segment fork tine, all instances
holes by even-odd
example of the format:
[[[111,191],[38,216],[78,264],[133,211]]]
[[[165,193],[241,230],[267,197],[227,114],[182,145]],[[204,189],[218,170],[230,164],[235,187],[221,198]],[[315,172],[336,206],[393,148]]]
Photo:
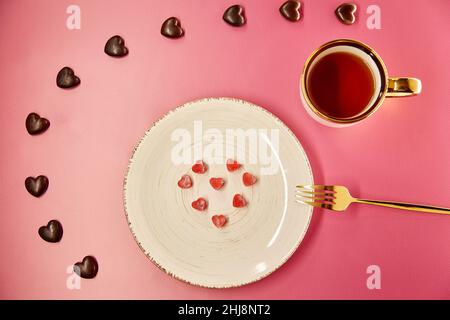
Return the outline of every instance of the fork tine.
[[[311,205],[311,206],[323,208],[333,210],[331,204],[321,203],[319,203],[307,201],[296,200],[297,203]]]
[[[297,184],[296,189],[301,190],[307,190],[312,191],[314,190],[312,185],[298,185]]]
[[[330,198],[309,196],[296,195],[296,198],[299,199],[306,199],[306,200],[310,199],[314,201],[324,201],[325,203],[327,202],[333,204],[334,204],[334,201],[332,201],[336,198]]]
[[[334,198],[335,192],[326,190],[310,191],[308,190],[296,189],[296,194],[306,194],[310,195],[327,196],[333,196]]]
[[[335,192],[327,191],[323,190],[317,191],[309,191],[297,189],[296,192],[297,195],[302,195],[304,194],[309,195],[326,196],[331,197],[335,197]]]
[[[297,185],[297,188],[302,188],[312,190],[325,190],[334,191],[334,186],[332,185]]]
[[[316,207],[323,207],[323,204],[322,203],[318,203],[307,201],[296,200],[297,203],[305,204],[310,205]]]

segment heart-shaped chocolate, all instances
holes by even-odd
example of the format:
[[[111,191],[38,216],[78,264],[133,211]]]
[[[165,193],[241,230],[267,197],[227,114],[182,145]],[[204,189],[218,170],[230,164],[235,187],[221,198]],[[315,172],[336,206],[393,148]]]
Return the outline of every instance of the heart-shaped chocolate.
[[[80,78],[76,76],[73,70],[69,67],[64,67],[58,72],[56,80],[57,86],[65,89],[74,87],[80,84]]]
[[[56,220],[50,220],[46,226],[41,226],[38,231],[39,234],[42,239],[48,242],[55,243],[60,241],[63,235],[63,230],[62,226],[60,222]]]
[[[44,132],[49,128],[50,124],[49,120],[45,118],[40,117],[37,113],[31,113],[27,116],[26,121],[26,128],[29,134],[32,135],[36,135]]]
[[[74,268],[74,272],[80,276],[81,277],[86,279],[90,279],[95,277],[98,271],[98,264],[96,260],[93,256],[87,256],[83,258],[82,262],[79,262],[75,263]]]
[[[180,21],[176,18],[174,17],[170,17],[163,22],[161,29],[161,34],[166,37],[174,39],[177,38],[184,36],[184,30],[182,29]]]
[[[223,20],[229,24],[233,26],[238,27],[245,25],[246,21],[245,12],[243,7],[239,5],[235,5],[231,6],[227,9],[226,10],[223,15]]]
[[[115,35],[109,39],[105,45],[104,52],[108,55],[114,57],[122,57],[127,55],[128,53],[128,49],[125,45],[125,42],[123,38],[118,35]]]
[[[39,175],[38,177],[27,177],[25,181],[25,186],[28,192],[32,195],[36,197],[39,197],[43,195],[47,190],[49,183],[49,181],[47,177],[43,175]]]
[[[335,13],[338,19],[344,24],[349,25],[353,24],[356,20],[356,16],[355,16],[357,9],[357,8],[356,4],[350,3],[342,3],[335,11]]]
[[[283,17],[290,21],[295,22],[300,20],[301,18],[301,2],[299,1],[293,0],[289,0],[284,3],[279,9],[280,12]]]

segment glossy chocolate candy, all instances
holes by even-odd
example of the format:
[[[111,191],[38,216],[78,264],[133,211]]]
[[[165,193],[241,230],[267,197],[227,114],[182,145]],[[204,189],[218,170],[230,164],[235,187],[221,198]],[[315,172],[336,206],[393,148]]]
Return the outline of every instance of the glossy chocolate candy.
[[[235,5],[231,6],[227,9],[226,10],[223,15],[223,20],[229,24],[235,27],[239,27],[245,25],[246,23],[245,11],[243,7],[239,5]]]
[[[289,0],[284,3],[279,9],[280,12],[283,17],[292,22],[300,21],[301,17],[301,2],[299,1],[293,0]]]
[[[79,85],[81,81],[79,77],[75,75],[74,70],[69,67],[64,67],[59,71],[57,75],[56,82],[57,86],[61,88],[66,89],[75,87]]]
[[[37,177],[27,177],[25,181],[25,186],[28,192],[32,195],[36,197],[40,197],[41,196],[47,191],[49,183],[49,181],[47,177],[43,175],[41,175]]]
[[[161,34],[166,37],[169,38],[175,39],[184,36],[184,31],[179,20],[178,19],[174,17],[170,17],[163,22],[161,29]]]
[[[337,17],[343,24],[350,25],[356,22],[356,14],[357,8],[356,4],[350,3],[344,3],[339,6],[335,11],[335,13]]]
[[[60,222],[56,220],[50,220],[46,226],[41,226],[38,231],[38,233],[42,239],[48,242],[55,243],[60,241],[63,235],[63,230],[62,226]]]
[[[109,39],[105,45],[104,52],[108,55],[114,57],[122,57],[127,55],[129,51],[127,47],[125,46],[125,42],[123,38],[117,35],[115,35]]]
[[[36,135],[44,132],[49,128],[50,124],[49,120],[45,118],[41,117],[36,113],[30,113],[27,117],[25,122],[26,128],[29,134],[32,135]]]
[[[91,279],[95,277],[97,275],[98,271],[98,264],[96,259],[92,256],[87,256],[83,258],[82,262],[79,262],[75,263],[74,268],[74,272],[77,274],[81,277],[87,279]]]

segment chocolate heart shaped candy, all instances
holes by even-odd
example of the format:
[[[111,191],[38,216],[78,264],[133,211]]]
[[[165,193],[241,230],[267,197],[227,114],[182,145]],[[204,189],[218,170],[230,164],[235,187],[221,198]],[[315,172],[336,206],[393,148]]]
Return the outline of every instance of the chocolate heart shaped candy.
[[[123,38],[117,35],[115,35],[109,39],[105,45],[104,52],[108,55],[114,57],[122,57],[127,55],[128,53],[128,49],[125,45],[125,42]]]
[[[283,17],[290,21],[295,22],[300,20],[301,18],[301,2],[299,1],[293,0],[289,0],[284,3],[279,9],[280,12]]]
[[[166,37],[174,39],[177,38],[184,36],[184,30],[182,29],[180,21],[176,18],[174,17],[170,17],[163,22],[161,29],[161,34]]]
[[[49,183],[49,181],[47,177],[42,175],[39,175],[39,176],[35,178],[30,176],[26,178],[25,182],[25,186],[28,192],[32,195],[36,197],[39,197],[45,193],[48,187]]]
[[[245,25],[246,21],[245,12],[243,7],[239,5],[235,5],[231,6],[227,9],[226,10],[223,15],[223,20],[229,24],[233,26],[238,27]]]
[[[42,133],[46,131],[50,125],[50,121],[45,118],[41,118],[38,114],[34,113],[31,113],[27,116],[26,121],[26,128],[29,134],[32,135],[36,135]]]
[[[38,231],[39,234],[42,239],[48,242],[55,243],[60,241],[63,235],[63,230],[62,226],[60,222],[56,220],[52,220],[48,222],[47,226],[41,226]]]
[[[93,256],[87,256],[83,258],[82,262],[79,262],[75,263],[74,268],[74,272],[80,276],[81,278],[90,279],[95,277],[98,271],[98,264],[96,260]]]
[[[80,78],[76,76],[73,70],[69,67],[64,67],[58,72],[56,80],[57,86],[65,89],[74,87],[80,84]]]
[[[356,4],[350,3],[344,3],[339,6],[335,11],[335,13],[338,19],[344,24],[349,25],[353,24],[356,20],[355,14],[357,10],[357,8]]]

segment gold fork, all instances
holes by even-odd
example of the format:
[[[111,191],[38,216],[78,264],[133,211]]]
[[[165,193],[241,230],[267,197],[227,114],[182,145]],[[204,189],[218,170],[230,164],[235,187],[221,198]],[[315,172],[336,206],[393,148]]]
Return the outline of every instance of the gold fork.
[[[388,201],[370,200],[354,198],[346,187],[335,185],[298,185],[296,192],[296,201],[299,203],[311,205],[311,206],[324,208],[336,211],[344,211],[352,203],[357,203],[368,204],[413,211],[425,212],[429,213],[450,214],[450,208],[414,204],[408,203]]]

